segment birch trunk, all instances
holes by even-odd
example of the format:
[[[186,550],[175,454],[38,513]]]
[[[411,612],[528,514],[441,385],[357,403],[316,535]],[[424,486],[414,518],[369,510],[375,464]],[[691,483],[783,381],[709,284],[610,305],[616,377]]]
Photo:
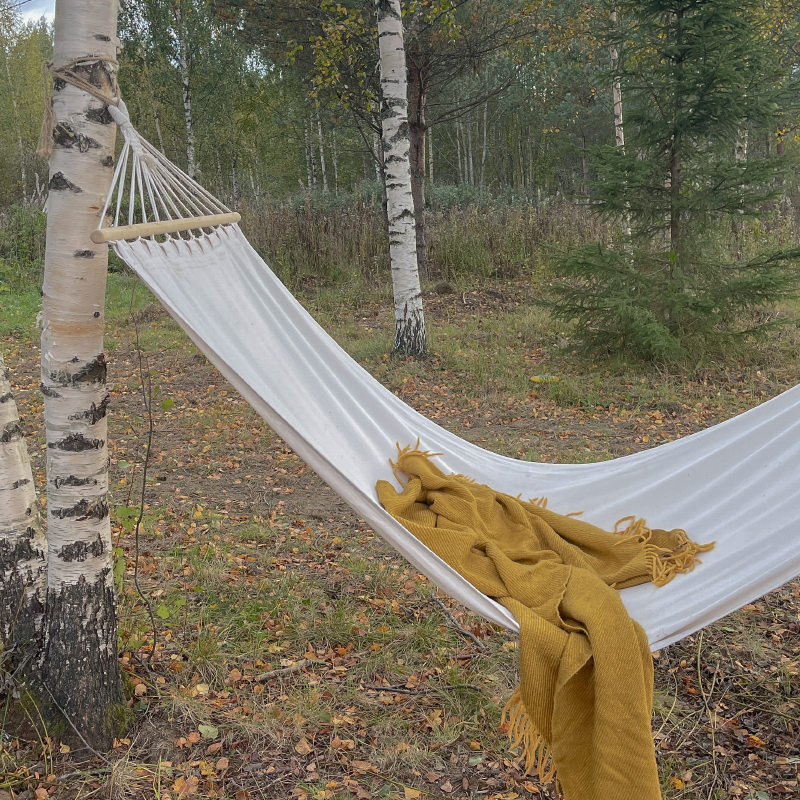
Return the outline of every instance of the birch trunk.
[[[483,114],[483,140],[481,157],[480,178],[480,186],[485,187],[485,168],[488,145],[488,101],[484,103]]]
[[[612,73],[613,73],[612,88],[613,109],[616,145],[624,152],[625,142],[621,82],[618,72],[619,60],[619,53],[616,44],[611,44],[609,49]],[[624,236],[629,237],[631,233],[630,217],[627,207],[622,216],[622,225]],[[609,13],[612,26],[616,26],[617,20],[617,12],[613,10]]]
[[[425,109],[427,96],[430,55],[414,51],[407,60],[407,72],[409,81],[408,90],[409,154],[412,196],[414,204],[417,257],[418,274],[427,279],[427,254],[425,236],[425,166],[426,130]]]
[[[108,749],[113,741],[115,711],[123,701],[117,650],[117,626],[108,502],[108,478],[106,361],[103,351],[104,305],[108,246],[92,244],[90,240],[112,178],[115,128],[102,103],[71,85],[57,81],[54,90],[53,105],[57,120],[50,166],[47,236],[42,302],[41,366],[47,448],[48,589],[45,628],[44,668],[47,694],[54,702],[53,717],[59,710],[95,749]],[[55,68],[77,59],[87,59],[73,69],[101,91],[114,95],[117,2],[105,0],[56,0],[54,59]]]
[[[414,206],[411,187],[407,83],[403,31],[399,0],[377,0],[382,104],[381,111],[390,253],[394,298],[396,328],[393,352],[421,356],[426,353],[426,335],[417,260]]]
[[[194,129],[193,114],[191,94],[191,68],[190,57],[187,51],[187,43],[188,35],[180,4],[175,2],[174,11],[174,16],[176,24],[176,36],[178,48],[178,59],[181,77],[184,112],[184,121],[187,137],[187,174],[194,179],[198,178],[199,170],[196,160],[196,141]]]
[[[16,130],[21,183],[22,188],[23,204],[27,204],[28,199],[27,192],[27,179],[25,163],[25,153],[18,104],[10,70],[8,54],[4,52],[4,61],[5,69],[9,90]]]
[[[335,127],[332,131],[331,139],[332,145],[332,161],[334,177],[334,191],[336,196],[338,197],[339,191],[339,182],[338,159],[337,145]]]
[[[31,649],[40,645],[47,580],[46,543],[39,515],[34,482],[28,454],[11,388],[9,373],[0,354],[0,642],[2,646],[4,671],[13,674],[19,666],[28,663],[38,666],[38,662],[31,658]]]
[[[320,159],[320,164],[322,180],[323,193],[328,194],[328,185],[326,164],[324,146],[324,141],[323,130],[318,112],[316,117],[318,138]]]

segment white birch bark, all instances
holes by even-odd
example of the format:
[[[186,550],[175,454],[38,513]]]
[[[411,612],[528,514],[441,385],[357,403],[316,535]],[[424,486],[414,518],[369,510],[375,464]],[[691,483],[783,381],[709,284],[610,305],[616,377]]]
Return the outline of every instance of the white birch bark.
[[[426,353],[426,340],[422,299],[418,272],[414,208],[411,187],[409,151],[407,82],[403,30],[399,0],[377,0],[382,103],[381,110],[390,253],[396,324],[393,352],[419,356]]]
[[[613,75],[612,84],[612,94],[615,134],[616,146],[624,152],[625,142],[621,82],[618,72],[619,60],[619,53],[616,44],[612,43],[609,48],[611,65]],[[623,232],[626,237],[631,235],[630,216],[627,209],[623,212],[622,223]],[[610,21],[613,27],[617,25],[617,12],[613,9],[610,13]]]
[[[328,194],[328,185],[326,164],[324,146],[324,136],[318,112],[317,115],[317,128],[319,148],[321,175],[322,177],[323,193]]]
[[[11,387],[9,372],[0,353],[0,642],[5,654],[13,653],[11,666],[6,660],[3,668],[13,672],[14,662],[21,662],[25,654],[20,651],[38,641],[41,633],[47,580],[46,543],[38,509],[35,486],[27,449]]]
[[[339,193],[339,180],[338,157],[335,127],[332,131],[331,139],[332,145],[332,160],[334,175],[334,191],[337,197]]]
[[[109,729],[109,708],[122,700],[116,636],[116,609],[108,502],[108,477],[106,364],[103,349],[104,307],[108,246],[92,244],[90,234],[97,224],[113,172],[115,127],[100,101],[67,83],[57,81],[52,102],[57,121],[50,170],[46,253],[42,303],[41,365],[47,449],[48,542],[48,593],[45,662],[48,691],[89,743],[98,748],[110,746],[114,732]],[[79,59],[83,62],[72,68],[101,91],[115,94],[116,0],[56,0],[54,68]]]
[[[194,126],[191,93],[191,67],[187,47],[188,34],[180,5],[177,1],[174,6],[175,34],[178,51],[178,59],[181,78],[184,113],[184,121],[187,138],[187,174],[194,179],[198,177],[199,169],[196,159],[196,140]]]

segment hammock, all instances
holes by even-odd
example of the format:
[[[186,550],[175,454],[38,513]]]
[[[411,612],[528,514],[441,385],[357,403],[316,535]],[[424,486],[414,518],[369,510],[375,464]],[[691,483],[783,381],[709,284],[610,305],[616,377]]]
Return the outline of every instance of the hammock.
[[[114,208],[113,225],[95,230],[94,241],[110,241],[118,255],[136,272],[204,354],[282,439],[366,521],[371,527],[443,591],[488,620],[518,633],[518,625],[511,613],[475,589],[383,510],[376,497],[375,480],[392,477],[388,461],[400,445],[419,443],[422,449],[445,453],[436,461],[443,471],[461,473],[511,495],[547,497],[552,511],[584,511],[583,519],[610,530],[620,518],[634,514],[653,528],[684,528],[694,540],[718,542],[703,558],[703,567],[660,589],[648,584],[621,591],[628,613],[644,627],[653,650],[685,637],[800,574],[800,386],[712,428],[646,451],[601,463],[566,465],[524,462],[491,453],[465,441],[417,413],[370,376],[335,343],[279,281],[234,224],[222,224],[238,218],[135,133],[123,109],[109,108],[126,136],[105,210]]]

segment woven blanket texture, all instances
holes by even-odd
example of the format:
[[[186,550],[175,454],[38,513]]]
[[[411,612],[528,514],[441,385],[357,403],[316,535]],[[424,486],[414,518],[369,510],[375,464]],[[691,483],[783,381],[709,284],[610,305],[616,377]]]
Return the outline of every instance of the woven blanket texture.
[[[651,733],[653,666],[645,632],[628,614],[616,590],[650,581],[662,586],[678,573],[692,570],[699,554],[714,545],[697,545],[682,531],[649,530],[641,520],[624,519],[625,530],[608,532],[579,519],[550,512],[543,501],[526,501],[497,492],[462,475],[446,475],[432,462],[433,453],[400,447],[394,475],[406,486],[399,492],[387,481],[377,481],[378,497],[387,511],[434,552],[481,591],[507,607],[520,623],[520,684],[505,709],[512,740],[522,746],[527,769],[537,768],[541,780],[558,779],[566,800],[659,800],[661,796]]]

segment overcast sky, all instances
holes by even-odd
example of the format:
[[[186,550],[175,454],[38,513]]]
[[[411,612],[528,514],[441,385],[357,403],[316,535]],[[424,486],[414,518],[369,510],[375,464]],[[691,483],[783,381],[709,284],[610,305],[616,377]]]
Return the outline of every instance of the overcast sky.
[[[51,22],[54,17],[55,0],[28,0],[24,2],[16,0],[23,3],[17,8],[24,19],[37,19],[45,15]],[[12,5],[17,4],[12,0]]]

